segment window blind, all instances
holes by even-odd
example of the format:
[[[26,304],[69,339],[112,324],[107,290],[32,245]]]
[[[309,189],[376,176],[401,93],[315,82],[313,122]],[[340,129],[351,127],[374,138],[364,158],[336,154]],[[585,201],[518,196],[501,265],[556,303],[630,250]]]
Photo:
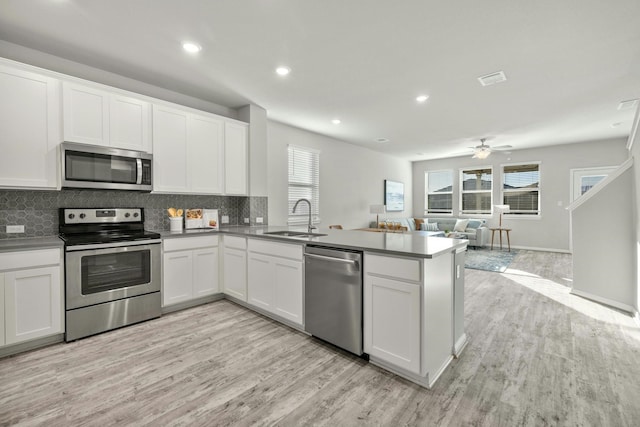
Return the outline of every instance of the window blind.
[[[290,145],[288,147],[288,224],[293,225],[307,224],[309,212],[307,204],[303,202],[299,204],[296,213],[292,213],[295,203],[302,198],[309,200],[311,204],[312,223],[319,223],[320,219],[319,202],[319,162],[320,152],[309,148]]]
[[[503,171],[503,204],[510,205],[510,210],[505,215],[540,215],[540,175],[539,164],[522,164],[520,165],[514,165],[504,166]]]

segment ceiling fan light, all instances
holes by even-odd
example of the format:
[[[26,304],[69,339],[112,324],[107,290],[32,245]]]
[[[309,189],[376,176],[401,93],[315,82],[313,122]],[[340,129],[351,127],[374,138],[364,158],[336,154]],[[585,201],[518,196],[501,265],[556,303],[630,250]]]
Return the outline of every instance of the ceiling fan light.
[[[481,148],[476,150],[472,158],[485,159],[491,154],[491,151],[486,149]]]

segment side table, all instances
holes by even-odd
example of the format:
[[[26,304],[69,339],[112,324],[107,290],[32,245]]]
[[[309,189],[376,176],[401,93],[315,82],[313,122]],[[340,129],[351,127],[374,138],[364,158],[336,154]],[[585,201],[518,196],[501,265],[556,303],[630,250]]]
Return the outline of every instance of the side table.
[[[503,246],[502,241],[502,232],[504,231],[506,234],[508,245],[508,249],[510,253],[510,234],[511,228],[506,228],[498,227],[496,228],[490,228],[491,232],[492,232],[491,237],[491,250],[493,250],[495,232],[498,231],[499,235],[500,244],[500,248],[501,250]]]

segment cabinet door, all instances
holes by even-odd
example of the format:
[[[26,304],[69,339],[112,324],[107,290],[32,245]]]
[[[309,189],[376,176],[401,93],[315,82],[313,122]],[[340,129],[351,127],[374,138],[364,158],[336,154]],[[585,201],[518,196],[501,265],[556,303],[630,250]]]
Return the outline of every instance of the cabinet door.
[[[137,99],[115,94],[110,94],[109,119],[109,128],[110,144],[112,147],[129,149],[147,152],[151,152],[150,135],[150,108],[147,102]]]
[[[213,248],[206,248],[193,251],[193,297],[195,298],[220,292],[218,275],[219,269],[218,247]]]
[[[61,139],[60,122],[60,81],[33,73],[0,65],[0,116],[2,123],[0,127],[0,139],[4,148],[0,157],[0,187],[21,188],[58,188],[57,167],[58,162],[57,147]]]
[[[224,262],[223,266],[224,270],[224,293],[243,301],[247,302],[247,260],[245,251],[233,249],[225,248],[224,253]]]
[[[303,296],[302,292],[303,284],[303,277],[302,262],[292,261],[274,258],[274,290],[275,292],[274,313],[302,326],[303,322]]]
[[[64,140],[74,142],[104,146],[109,146],[109,93],[96,89],[65,82],[63,85],[63,108]]]
[[[248,258],[247,302],[270,312],[274,312],[274,265],[273,258],[255,253],[249,253]]]
[[[247,195],[247,142],[248,130],[246,125],[235,123],[225,122],[225,182],[225,194]]]
[[[190,175],[190,191],[194,193],[209,194],[222,194],[223,190],[222,182],[223,176],[223,148],[224,124],[223,120],[212,116],[190,115],[188,131],[188,171]]]
[[[163,278],[162,293],[163,307],[192,299],[193,291],[193,266],[192,251],[182,251],[165,253],[163,259]]]
[[[61,271],[59,266],[53,267],[37,268],[4,273],[5,280],[5,312],[6,344],[12,344],[63,332],[62,323],[62,312]]]
[[[153,169],[153,179],[154,191],[180,193],[188,192],[187,145],[187,134],[188,112],[154,105],[153,110],[153,150],[154,154]]]
[[[421,294],[419,285],[406,283],[377,277],[365,274],[364,301],[364,344],[365,352],[389,363],[420,375],[420,298]]]

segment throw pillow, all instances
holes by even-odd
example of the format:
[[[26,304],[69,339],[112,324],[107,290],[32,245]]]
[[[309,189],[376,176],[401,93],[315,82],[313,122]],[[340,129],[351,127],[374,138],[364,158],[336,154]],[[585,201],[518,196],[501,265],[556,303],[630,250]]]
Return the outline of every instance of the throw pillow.
[[[424,219],[418,218],[414,218],[415,226],[415,230],[421,230],[422,228],[422,224],[424,223]]]
[[[439,231],[437,223],[423,223],[422,226],[422,230],[427,231]]]
[[[472,228],[476,229],[480,227],[483,223],[485,221],[481,220],[475,220],[471,219],[467,225],[467,228]]]
[[[466,229],[469,221],[468,219],[457,219],[454,228],[453,232],[465,232]]]

